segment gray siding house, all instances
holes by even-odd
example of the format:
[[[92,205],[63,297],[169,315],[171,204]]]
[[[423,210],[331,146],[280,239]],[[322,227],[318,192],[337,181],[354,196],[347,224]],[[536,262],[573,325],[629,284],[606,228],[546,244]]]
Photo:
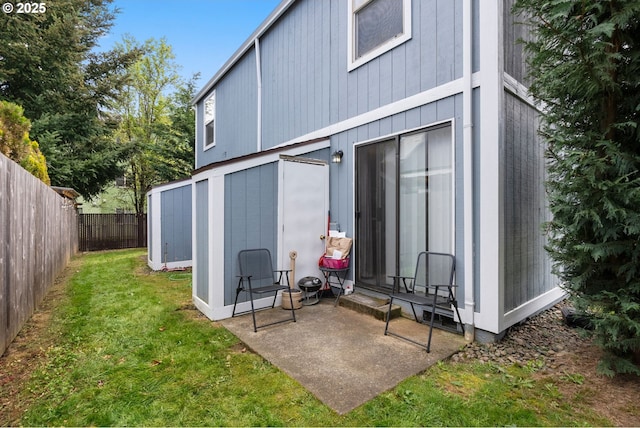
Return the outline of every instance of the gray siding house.
[[[292,252],[296,252],[296,279],[308,275],[320,277],[316,260],[323,253],[327,224],[354,239],[348,282],[359,292],[384,294],[390,287],[388,275],[412,273],[419,250],[451,252],[457,259],[456,281],[461,320],[470,335],[491,337],[564,297],[551,270],[540,225],[549,218],[543,185],[545,173],[542,143],[537,138],[537,108],[527,95],[522,47],[515,40],[526,35],[510,13],[511,1],[491,0],[284,0],[195,97],[196,118],[196,164],[192,179],[193,298],[196,306],[212,320],[230,317],[236,283],[235,262],[239,249],[269,247],[279,268],[290,267]]]

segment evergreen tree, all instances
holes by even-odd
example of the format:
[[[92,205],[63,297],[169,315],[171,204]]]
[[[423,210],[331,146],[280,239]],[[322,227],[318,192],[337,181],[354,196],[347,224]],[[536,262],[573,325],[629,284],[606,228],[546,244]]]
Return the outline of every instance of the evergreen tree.
[[[128,154],[128,148],[114,140],[113,133],[118,124],[109,113],[110,106],[119,98],[122,87],[126,81],[126,68],[140,56],[140,51],[120,52],[112,51],[100,54],[91,53],[100,38],[108,32],[112,24],[115,11],[109,9],[110,0],[59,0],[46,4],[46,12],[27,14],[3,14],[0,29],[0,99],[11,101],[21,105],[32,124],[31,135],[38,141],[47,161],[52,184],[74,188],[85,197],[95,195],[109,182],[122,173],[122,161]]]
[[[640,28],[640,0],[518,0],[514,11],[526,17],[533,31],[533,39],[525,42],[529,58],[531,85],[529,91],[540,103],[543,114],[540,132],[548,145],[548,175],[547,190],[553,219],[546,227],[549,238],[548,250],[554,261],[554,270],[579,308],[592,312],[595,338],[607,353],[598,367],[605,373],[640,373],[640,219]]]

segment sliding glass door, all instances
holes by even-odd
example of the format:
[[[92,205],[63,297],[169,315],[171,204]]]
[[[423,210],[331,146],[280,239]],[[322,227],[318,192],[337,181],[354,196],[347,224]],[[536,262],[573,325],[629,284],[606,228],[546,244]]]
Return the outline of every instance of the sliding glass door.
[[[417,254],[423,250],[453,253],[453,159],[451,127],[447,126],[399,136],[389,140],[358,146],[356,152],[356,285],[389,288],[392,284],[388,275],[413,275]]]

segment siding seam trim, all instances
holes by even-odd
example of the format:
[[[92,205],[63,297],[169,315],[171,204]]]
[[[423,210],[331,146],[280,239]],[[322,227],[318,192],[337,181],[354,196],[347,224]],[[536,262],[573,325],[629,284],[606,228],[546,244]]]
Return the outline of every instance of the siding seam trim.
[[[311,132],[295,138],[275,146],[275,148],[283,147],[294,144],[318,138],[328,137],[381,119],[419,107],[456,95],[463,93],[464,86],[463,77],[450,82],[378,108],[317,130]],[[478,73],[474,73],[473,79],[473,88],[480,87]]]

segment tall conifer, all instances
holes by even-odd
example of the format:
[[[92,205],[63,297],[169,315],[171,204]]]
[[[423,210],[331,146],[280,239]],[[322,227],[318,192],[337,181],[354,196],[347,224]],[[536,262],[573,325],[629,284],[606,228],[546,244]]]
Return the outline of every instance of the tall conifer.
[[[518,0],[514,9],[532,29],[533,39],[525,42],[529,58],[531,83],[530,92],[539,102],[543,113],[540,132],[548,146],[548,176],[547,189],[553,220],[546,225],[549,238],[548,250],[555,262],[555,270],[579,308],[593,312],[595,338],[607,353],[599,367],[604,373],[640,373],[640,231],[640,18],[640,0]]]

